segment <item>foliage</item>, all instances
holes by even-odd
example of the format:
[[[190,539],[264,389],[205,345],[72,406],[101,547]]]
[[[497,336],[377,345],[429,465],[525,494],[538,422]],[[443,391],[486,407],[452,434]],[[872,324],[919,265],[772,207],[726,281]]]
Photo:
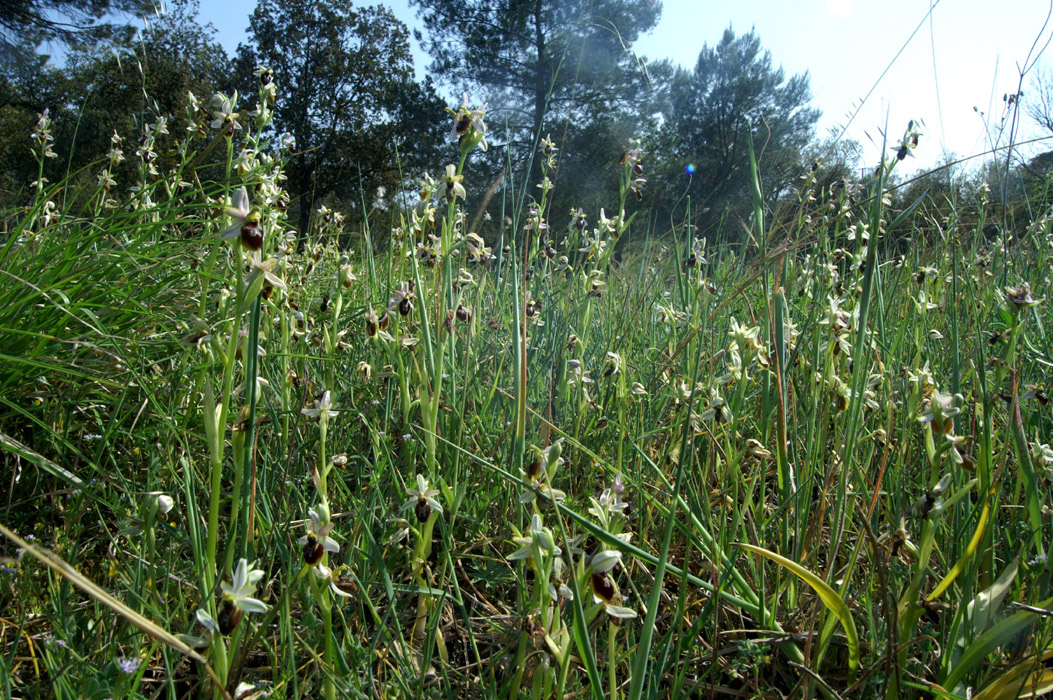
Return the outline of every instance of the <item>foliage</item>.
[[[32,55],[40,42],[57,40],[72,45],[91,43],[108,40],[120,34],[130,35],[130,27],[107,20],[114,15],[140,13],[151,5],[145,0],[5,0],[0,6],[0,66],[15,61],[24,61]]]
[[[652,0],[514,0],[498,3],[481,0],[412,0],[428,33],[418,37],[432,58],[431,73],[439,82],[459,90],[468,90],[476,100],[489,102],[492,123],[497,125],[491,140],[499,144],[507,140],[507,153],[495,150],[489,173],[490,180],[510,161],[516,185],[532,194],[541,177],[541,161],[533,155],[540,139],[549,134],[562,153],[558,162],[573,174],[562,178],[560,217],[576,197],[575,207],[594,192],[585,185],[596,184],[598,174],[607,187],[616,185],[617,169],[613,167],[627,132],[635,132],[634,124],[652,93],[643,66],[630,48],[637,39],[656,25],[662,5]],[[600,166],[592,157],[601,152]]]
[[[693,71],[677,69],[672,79],[669,101],[662,128],[669,140],[669,158],[662,170],[667,180],[680,176],[685,163],[695,163],[695,174],[688,190],[699,212],[707,208],[710,214],[699,219],[700,229],[710,235],[719,221],[730,213],[733,219],[744,216],[743,202],[750,176],[746,163],[747,136],[751,134],[756,148],[759,173],[766,197],[773,201],[784,195],[803,171],[802,155],[809,143],[819,111],[807,105],[811,97],[806,73],[786,78],[781,68],[773,67],[770,52],[762,49],[759,37],[753,31],[737,37],[729,27],[716,47],[704,46]]]
[[[942,172],[917,187],[950,183],[942,198],[897,203],[893,177],[921,140],[913,122],[864,183],[827,182],[823,168],[809,170],[772,219],[752,138],[741,166],[749,172],[741,246],[707,243],[678,204],[670,233],[652,232],[619,260],[614,247],[656,216],[638,191],[651,163],[638,142],[626,142],[598,216],[551,236],[552,179],[511,216],[520,225],[469,219],[465,198],[486,185],[471,156],[487,136],[486,109],[468,103],[454,113],[457,159],[439,158],[384,231],[374,217],[355,252],[339,245],[333,222],[299,231],[287,215],[283,149],[271,144],[284,85],[256,79],[255,96],[187,108],[186,126],[163,135],[159,116],[128,136],[129,183],[108,181],[115,154],[50,184],[38,177],[49,162],[66,159],[47,114],[35,115],[27,140],[37,172],[24,203],[4,210],[0,262],[0,460],[6,492],[0,512],[0,694],[12,698],[281,697],[546,698],[588,694],[595,699],[723,695],[902,699],[925,693],[1002,699],[1051,688],[1050,508],[1053,486],[1049,385],[1053,228],[1049,211],[1015,210],[1019,231],[991,219],[985,189]],[[530,240],[507,256],[485,243],[500,232]],[[541,177],[550,175],[556,148],[542,141]],[[162,142],[170,160],[159,170],[145,154]]]
[[[22,59],[9,65],[0,81],[0,202],[7,204],[17,201],[25,201],[23,190],[32,180],[36,165],[27,146],[26,134],[31,133],[38,115],[51,105],[61,105],[64,97],[63,85],[65,77],[59,70],[47,65],[47,57],[29,53]]]
[[[242,91],[255,92],[253,73],[261,65],[273,70],[272,78],[288,97],[275,107],[274,129],[294,136],[296,154],[287,167],[288,187],[298,210],[295,220],[305,232],[312,212],[319,203],[336,199],[356,211],[364,193],[372,197],[380,186],[393,194],[404,188],[404,174],[416,173],[433,159],[434,150],[441,142],[442,106],[428,81],[419,84],[414,81],[407,28],[382,6],[354,8],[350,0],[311,2],[304,0],[261,0],[250,20],[250,42],[239,46],[236,64]]]
[[[5,201],[22,202],[27,192],[19,190],[35,179],[37,166],[26,146],[26,125],[35,123],[38,114],[48,108],[56,141],[70,146],[65,158],[48,161],[45,176],[55,182],[99,159],[110,150],[114,135],[125,138],[140,131],[145,124],[164,120],[173,125],[184,118],[191,95],[209,95],[227,71],[227,57],[214,38],[214,29],[197,24],[197,0],[182,0],[171,4],[167,13],[157,15],[134,43],[111,42],[72,49],[62,70],[46,63],[47,57],[32,55],[10,67],[3,84],[5,93],[0,110],[0,152],[5,154],[0,171],[6,183]],[[149,149],[154,168],[171,166],[172,160],[162,139]],[[132,160],[110,172],[120,184],[127,185],[134,167]],[[125,143],[130,154],[143,149],[144,144]]]

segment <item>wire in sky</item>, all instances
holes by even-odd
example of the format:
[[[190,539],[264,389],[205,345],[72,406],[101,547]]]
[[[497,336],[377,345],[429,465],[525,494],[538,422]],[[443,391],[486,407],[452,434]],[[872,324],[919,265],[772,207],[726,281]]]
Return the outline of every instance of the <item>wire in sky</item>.
[[[839,142],[844,136],[850,126],[883,79],[912,41],[918,32],[929,18],[936,7],[940,4],[941,0],[935,0],[913,31],[885,68],[856,108],[851,114],[848,120],[835,140],[835,143]]]

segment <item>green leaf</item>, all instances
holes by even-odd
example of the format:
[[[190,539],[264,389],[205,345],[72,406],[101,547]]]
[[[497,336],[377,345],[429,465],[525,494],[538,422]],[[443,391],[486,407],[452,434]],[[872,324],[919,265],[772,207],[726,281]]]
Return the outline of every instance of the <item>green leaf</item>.
[[[992,497],[990,493],[985,500],[978,524],[970,541],[965,551],[953,567],[926,599],[931,602],[935,600],[947,590],[959,574],[964,570],[965,566],[978,548],[984,534],[991,509],[990,505]]]
[[[0,450],[6,450],[34,464],[45,471],[77,488],[85,488],[85,483],[79,477],[33,450],[17,440],[0,432]]]
[[[1017,573],[1019,561],[1014,559],[991,586],[980,592],[966,607],[966,619],[969,623],[967,629],[962,629],[955,645],[965,648],[966,632],[970,632],[971,636],[979,634],[988,627],[1012,585]]]
[[[838,593],[822,579],[799,564],[785,557],[760,547],[744,543],[734,543],[739,547],[769,559],[789,570],[800,578],[816,592],[825,606],[838,618],[845,630],[848,644],[849,662],[849,670],[853,678],[858,668],[860,652],[858,634],[850,609]]]
[[[924,200],[928,194],[928,190],[926,190],[911,204],[898,215],[886,229],[890,231],[894,230],[907,219]]]
[[[942,684],[946,688],[953,689],[963,682],[966,676],[983,663],[987,656],[1000,646],[1008,642],[1023,632],[1041,617],[1039,613],[1028,611],[1021,611],[989,628],[965,650]],[[1053,603],[1053,598],[1049,598],[1034,607],[1045,608]]]

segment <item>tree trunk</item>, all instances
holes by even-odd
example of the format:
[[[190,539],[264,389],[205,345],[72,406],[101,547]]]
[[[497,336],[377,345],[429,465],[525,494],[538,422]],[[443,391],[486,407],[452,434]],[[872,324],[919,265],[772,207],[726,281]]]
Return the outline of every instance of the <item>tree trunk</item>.
[[[297,222],[298,232],[302,237],[306,237],[309,232],[310,217],[315,205],[312,178],[313,168],[305,162],[295,168],[295,178],[290,180],[290,186],[296,187],[293,194],[297,199],[299,209]]]

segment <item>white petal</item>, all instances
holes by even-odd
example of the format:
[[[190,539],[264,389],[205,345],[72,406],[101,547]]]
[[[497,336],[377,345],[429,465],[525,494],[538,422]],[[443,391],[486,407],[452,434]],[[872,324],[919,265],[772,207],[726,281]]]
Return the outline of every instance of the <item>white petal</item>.
[[[215,619],[204,609],[198,609],[196,612],[196,618],[199,623],[211,632],[216,633],[219,631],[219,626]]]
[[[252,587],[263,578],[264,574],[263,570],[255,569],[251,569],[248,573],[247,578],[247,582],[248,586]]]
[[[345,591],[337,586],[335,582],[331,582],[330,588],[335,595],[346,598],[351,598],[354,596],[352,594]]]
[[[250,684],[246,682],[239,683],[234,692],[233,696],[236,700],[240,700],[243,696],[256,690],[256,686]]]
[[[594,573],[603,573],[609,571],[614,568],[621,558],[621,552],[617,550],[604,550],[595,555],[592,559],[591,564]]]
[[[532,547],[529,545],[527,545],[507,556],[508,560],[513,561],[518,560],[525,559],[532,556]]]
[[[243,611],[253,613],[264,613],[268,611],[268,606],[261,601],[257,599],[249,597],[245,597],[236,601],[236,606]]]
[[[636,618],[638,614],[634,610],[624,607],[607,604],[605,605],[606,611],[611,617],[622,619],[629,619]]]
[[[243,185],[238,191],[235,197],[232,208],[227,210],[229,212],[234,212],[230,215],[243,217],[247,215],[249,211],[249,199],[247,190]]]
[[[171,511],[174,506],[174,501],[171,496],[163,494],[157,497],[158,508],[159,512],[166,514]]]
[[[243,558],[239,560],[239,561],[232,579],[231,588],[235,591],[239,591],[245,587],[248,581],[247,572],[247,561]]]

